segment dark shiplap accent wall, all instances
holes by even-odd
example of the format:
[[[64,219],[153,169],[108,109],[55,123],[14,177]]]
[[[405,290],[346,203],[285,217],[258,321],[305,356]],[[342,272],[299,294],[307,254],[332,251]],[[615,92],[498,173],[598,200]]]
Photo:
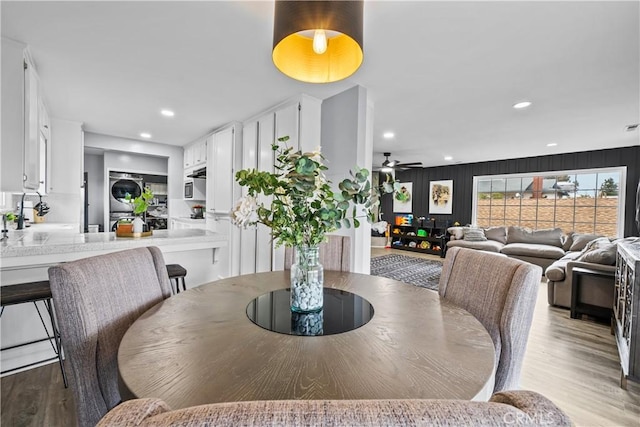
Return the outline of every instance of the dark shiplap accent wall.
[[[413,213],[417,216],[434,217],[439,220],[457,221],[463,224],[471,223],[472,209],[473,176],[477,176],[585,169],[623,166],[627,166],[626,194],[624,232],[625,236],[639,235],[635,223],[635,209],[636,191],[640,177],[640,146],[628,147],[573,153],[504,160],[399,171],[395,174],[398,180],[413,183]],[[453,180],[453,215],[429,215],[429,181]],[[394,218],[392,196],[384,196],[382,203],[383,219],[392,222]]]

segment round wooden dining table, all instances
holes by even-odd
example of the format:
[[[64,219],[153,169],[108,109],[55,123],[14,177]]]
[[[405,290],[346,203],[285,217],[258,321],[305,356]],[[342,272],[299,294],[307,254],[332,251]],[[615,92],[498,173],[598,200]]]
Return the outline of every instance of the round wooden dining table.
[[[269,292],[289,287],[289,271],[279,271],[231,277],[193,288],[169,298],[151,308],[132,324],[121,341],[118,358],[121,391],[124,397],[155,397],[163,399],[174,409],[209,403],[237,401],[299,399],[448,399],[487,400],[493,391],[496,356],[491,338],[479,321],[466,311],[440,298],[437,292],[385,278],[361,274],[326,271],[324,286],[347,291],[366,299],[373,307],[374,314],[366,324],[350,331],[331,335],[303,336],[285,334],[269,331],[252,322],[247,315],[247,307],[253,299]]]

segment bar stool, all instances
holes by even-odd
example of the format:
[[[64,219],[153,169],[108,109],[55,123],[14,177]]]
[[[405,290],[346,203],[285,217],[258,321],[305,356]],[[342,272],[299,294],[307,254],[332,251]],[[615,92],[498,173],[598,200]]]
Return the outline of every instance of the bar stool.
[[[64,383],[66,389],[68,386],[67,378],[61,353],[61,340],[59,331],[56,325],[54,313],[52,307],[52,295],[49,280],[4,286],[0,290],[0,317],[2,316],[5,306],[33,302],[45,331],[48,338],[44,338],[3,348],[0,351],[16,348],[46,340],[50,342],[56,356],[51,358],[28,364],[1,372],[3,374],[40,363],[52,360],[58,359]],[[37,303],[39,301],[43,301],[48,313],[52,327],[52,334],[50,334],[41,312]]]
[[[185,277],[187,273],[187,270],[179,264],[167,264],[166,266],[169,278],[175,283],[175,290],[174,294],[180,293],[180,283],[184,291],[186,291]],[[174,291],[172,283],[172,292]]]

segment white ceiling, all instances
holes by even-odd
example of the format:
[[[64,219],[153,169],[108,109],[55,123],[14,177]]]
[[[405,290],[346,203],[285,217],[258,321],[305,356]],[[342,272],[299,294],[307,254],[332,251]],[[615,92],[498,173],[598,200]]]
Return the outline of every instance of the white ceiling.
[[[505,1],[491,2],[427,2],[365,1],[365,59],[361,68],[346,81],[323,85],[299,83],[279,73],[271,63],[273,1],[253,2],[148,2],[21,2],[1,1],[2,36],[28,43],[44,87],[51,116],[84,122],[87,131],[138,139],[141,131],[151,132],[153,141],[181,146],[228,122],[245,119],[300,92],[324,99],[357,84],[366,87],[374,105],[374,165],[383,162],[382,151],[403,162],[422,161],[425,166],[446,165],[445,154],[462,163],[635,145],[639,144],[639,132],[625,132],[624,126],[640,121],[640,13],[638,1],[536,2]],[[526,98],[534,103],[526,110],[514,110],[511,105]],[[177,114],[170,120],[159,115],[160,108],[172,108]],[[383,140],[382,132],[395,131],[395,140]]]

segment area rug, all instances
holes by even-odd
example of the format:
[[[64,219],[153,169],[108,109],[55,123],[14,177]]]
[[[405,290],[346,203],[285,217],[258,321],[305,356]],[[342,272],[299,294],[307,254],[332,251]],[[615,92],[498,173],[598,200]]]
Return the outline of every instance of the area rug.
[[[422,287],[437,291],[442,268],[442,264],[440,261],[416,258],[402,255],[392,254],[373,258],[371,260],[371,275],[379,276],[393,279],[417,286]]]

